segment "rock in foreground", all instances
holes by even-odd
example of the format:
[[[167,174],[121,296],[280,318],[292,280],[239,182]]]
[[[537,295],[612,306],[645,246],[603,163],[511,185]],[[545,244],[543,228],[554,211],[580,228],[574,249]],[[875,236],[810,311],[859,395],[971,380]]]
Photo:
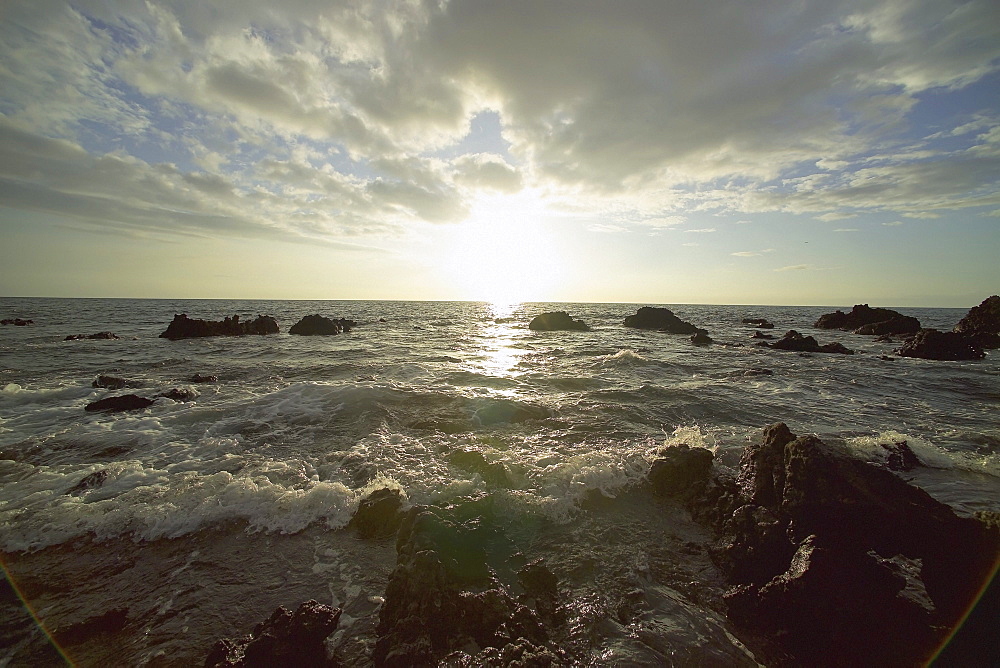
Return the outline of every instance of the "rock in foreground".
[[[982,359],[985,355],[981,348],[977,346],[973,340],[958,332],[941,332],[935,329],[921,329],[913,338],[905,343],[896,353],[901,356],[944,361],[975,360]]]
[[[249,322],[241,321],[239,315],[227,317],[222,321],[212,321],[188,318],[186,314],[175,315],[173,320],[165,331],[158,336],[172,340],[216,336],[264,335],[278,333],[279,329],[278,324],[275,318],[261,315]]]
[[[289,334],[300,335],[334,335],[350,332],[352,328],[356,326],[356,322],[348,319],[333,319],[327,318],[318,314],[304,316],[303,318],[289,329]]]
[[[668,309],[659,307],[640,307],[636,314],[626,317],[623,326],[642,329],[652,329],[677,334],[693,334],[702,332],[707,334],[706,330],[700,328],[679,318]]]
[[[583,331],[590,331],[590,327],[580,319],[574,320],[567,312],[561,311],[543,313],[533,318],[529,323],[529,329],[539,331],[553,331],[560,330]]]
[[[986,299],[979,305],[971,309],[965,317],[955,326],[954,331],[964,335],[972,340],[974,344],[982,348],[993,349],[1000,348],[1000,296],[995,295]]]

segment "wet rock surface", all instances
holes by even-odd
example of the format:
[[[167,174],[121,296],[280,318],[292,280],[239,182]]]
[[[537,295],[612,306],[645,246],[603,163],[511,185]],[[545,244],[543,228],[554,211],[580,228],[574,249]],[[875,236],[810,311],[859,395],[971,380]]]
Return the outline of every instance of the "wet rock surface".
[[[278,324],[275,318],[261,315],[250,321],[241,321],[239,315],[227,317],[222,321],[213,321],[189,318],[186,314],[178,314],[159,337],[172,340],[216,336],[233,336],[274,334],[279,332]]]
[[[561,311],[555,312],[546,312],[534,317],[529,323],[529,329],[539,331],[555,331],[559,330],[582,331],[590,331],[590,327],[580,319],[574,320],[567,312]]]
[[[650,329],[677,334],[694,334],[706,331],[679,318],[669,309],[658,307],[640,307],[636,314],[628,316],[624,319],[624,326],[642,329]]]
[[[941,332],[935,329],[921,329],[913,338],[903,344],[903,346],[895,351],[899,356],[946,361],[973,360],[981,359],[986,355],[983,351],[973,340],[958,332]]]
[[[360,501],[358,509],[347,526],[355,531],[363,538],[381,538],[393,535],[398,528],[402,520],[402,512],[403,496],[399,489],[383,488],[373,492]]]

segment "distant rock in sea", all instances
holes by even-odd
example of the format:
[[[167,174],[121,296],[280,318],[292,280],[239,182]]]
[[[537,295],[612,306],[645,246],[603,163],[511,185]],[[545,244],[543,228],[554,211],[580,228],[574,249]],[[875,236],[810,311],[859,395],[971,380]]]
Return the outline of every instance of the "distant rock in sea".
[[[642,329],[649,329],[676,334],[694,334],[700,332],[707,333],[707,331],[680,319],[670,309],[659,307],[640,307],[635,315],[626,316],[623,324],[627,327]]]
[[[146,408],[153,404],[153,400],[133,394],[112,396],[90,403],[84,409],[89,412],[105,411],[110,412],[118,412],[123,411],[138,410]]]
[[[742,318],[742,324],[760,329],[770,329],[774,328],[774,324],[763,318]]]
[[[159,334],[160,338],[166,338],[172,340],[216,336],[264,335],[278,333],[279,329],[276,319],[272,317],[259,315],[254,320],[247,322],[241,322],[239,315],[227,317],[222,321],[212,321],[188,318],[187,314],[180,314],[175,316],[165,332]]]
[[[920,329],[920,323],[916,318],[905,316],[894,310],[882,308],[871,308],[866,304],[854,305],[851,313],[845,313],[839,310],[833,313],[824,314],[814,323],[814,327],[824,329],[840,329],[853,331],[858,334],[881,335],[887,335],[913,333]]]
[[[995,295],[986,299],[979,305],[971,309],[968,313],[955,327],[953,331],[964,335],[972,340],[979,347],[989,349],[1000,348],[1000,296]]]
[[[574,331],[590,331],[590,327],[580,319],[574,320],[566,311],[558,311],[556,312],[546,312],[534,317],[529,323],[529,329],[539,331],[571,330]]]
[[[764,342],[757,345],[765,346],[774,349],[780,350],[802,352],[825,353],[854,354],[854,351],[847,348],[838,342],[834,342],[822,345],[818,344],[815,338],[811,336],[805,336],[794,330],[790,330],[780,339],[771,344]]]
[[[85,340],[118,340],[120,337],[109,331],[105,331],[89,335],[80,334],[76,335],[65,336],[64,341]]]
[[[712,344],[714,341],[705,331],[699,331],[691,335],[691,341],[694,345],[701,346]]]
[[[941,332],[935,329],[920,329],[914,337],[905,343],[896,352],[899,356],[946,361],[973,360],[982,359],[985,355],[982,349],[976,344],[974,339],[957,332]]]
[[[33,324],[33,320],[29,319],[13,318],[11,319],[6,319],[0,320],[0,325],[4,325],[25,326]]]
[[[352,328],[356,326],[356,321],[345,319],[331,319],[317,314],[312,315],[307,315],[289,329],[289,333],[295,335],[334,335],[350,332]]]

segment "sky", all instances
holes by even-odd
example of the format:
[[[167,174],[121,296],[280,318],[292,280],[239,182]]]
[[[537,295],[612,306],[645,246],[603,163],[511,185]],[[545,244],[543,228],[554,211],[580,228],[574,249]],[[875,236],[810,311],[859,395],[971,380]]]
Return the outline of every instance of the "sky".
[[[86,1],[0,1],[0,296],[548,301],[971,307],[1000,289],[1000,4],[994,0],[647,0],[386,0]]]

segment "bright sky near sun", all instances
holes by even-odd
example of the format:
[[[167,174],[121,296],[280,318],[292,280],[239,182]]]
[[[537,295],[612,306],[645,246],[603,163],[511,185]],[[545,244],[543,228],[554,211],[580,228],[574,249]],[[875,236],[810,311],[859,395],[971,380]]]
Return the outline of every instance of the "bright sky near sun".
[[[602,1],[487,0],[85,1],[3,0],[0,11],[0,294],[30,296],[544,300],[616,302],[972,306],[1000,289],[1000,6],[996,0]]]

